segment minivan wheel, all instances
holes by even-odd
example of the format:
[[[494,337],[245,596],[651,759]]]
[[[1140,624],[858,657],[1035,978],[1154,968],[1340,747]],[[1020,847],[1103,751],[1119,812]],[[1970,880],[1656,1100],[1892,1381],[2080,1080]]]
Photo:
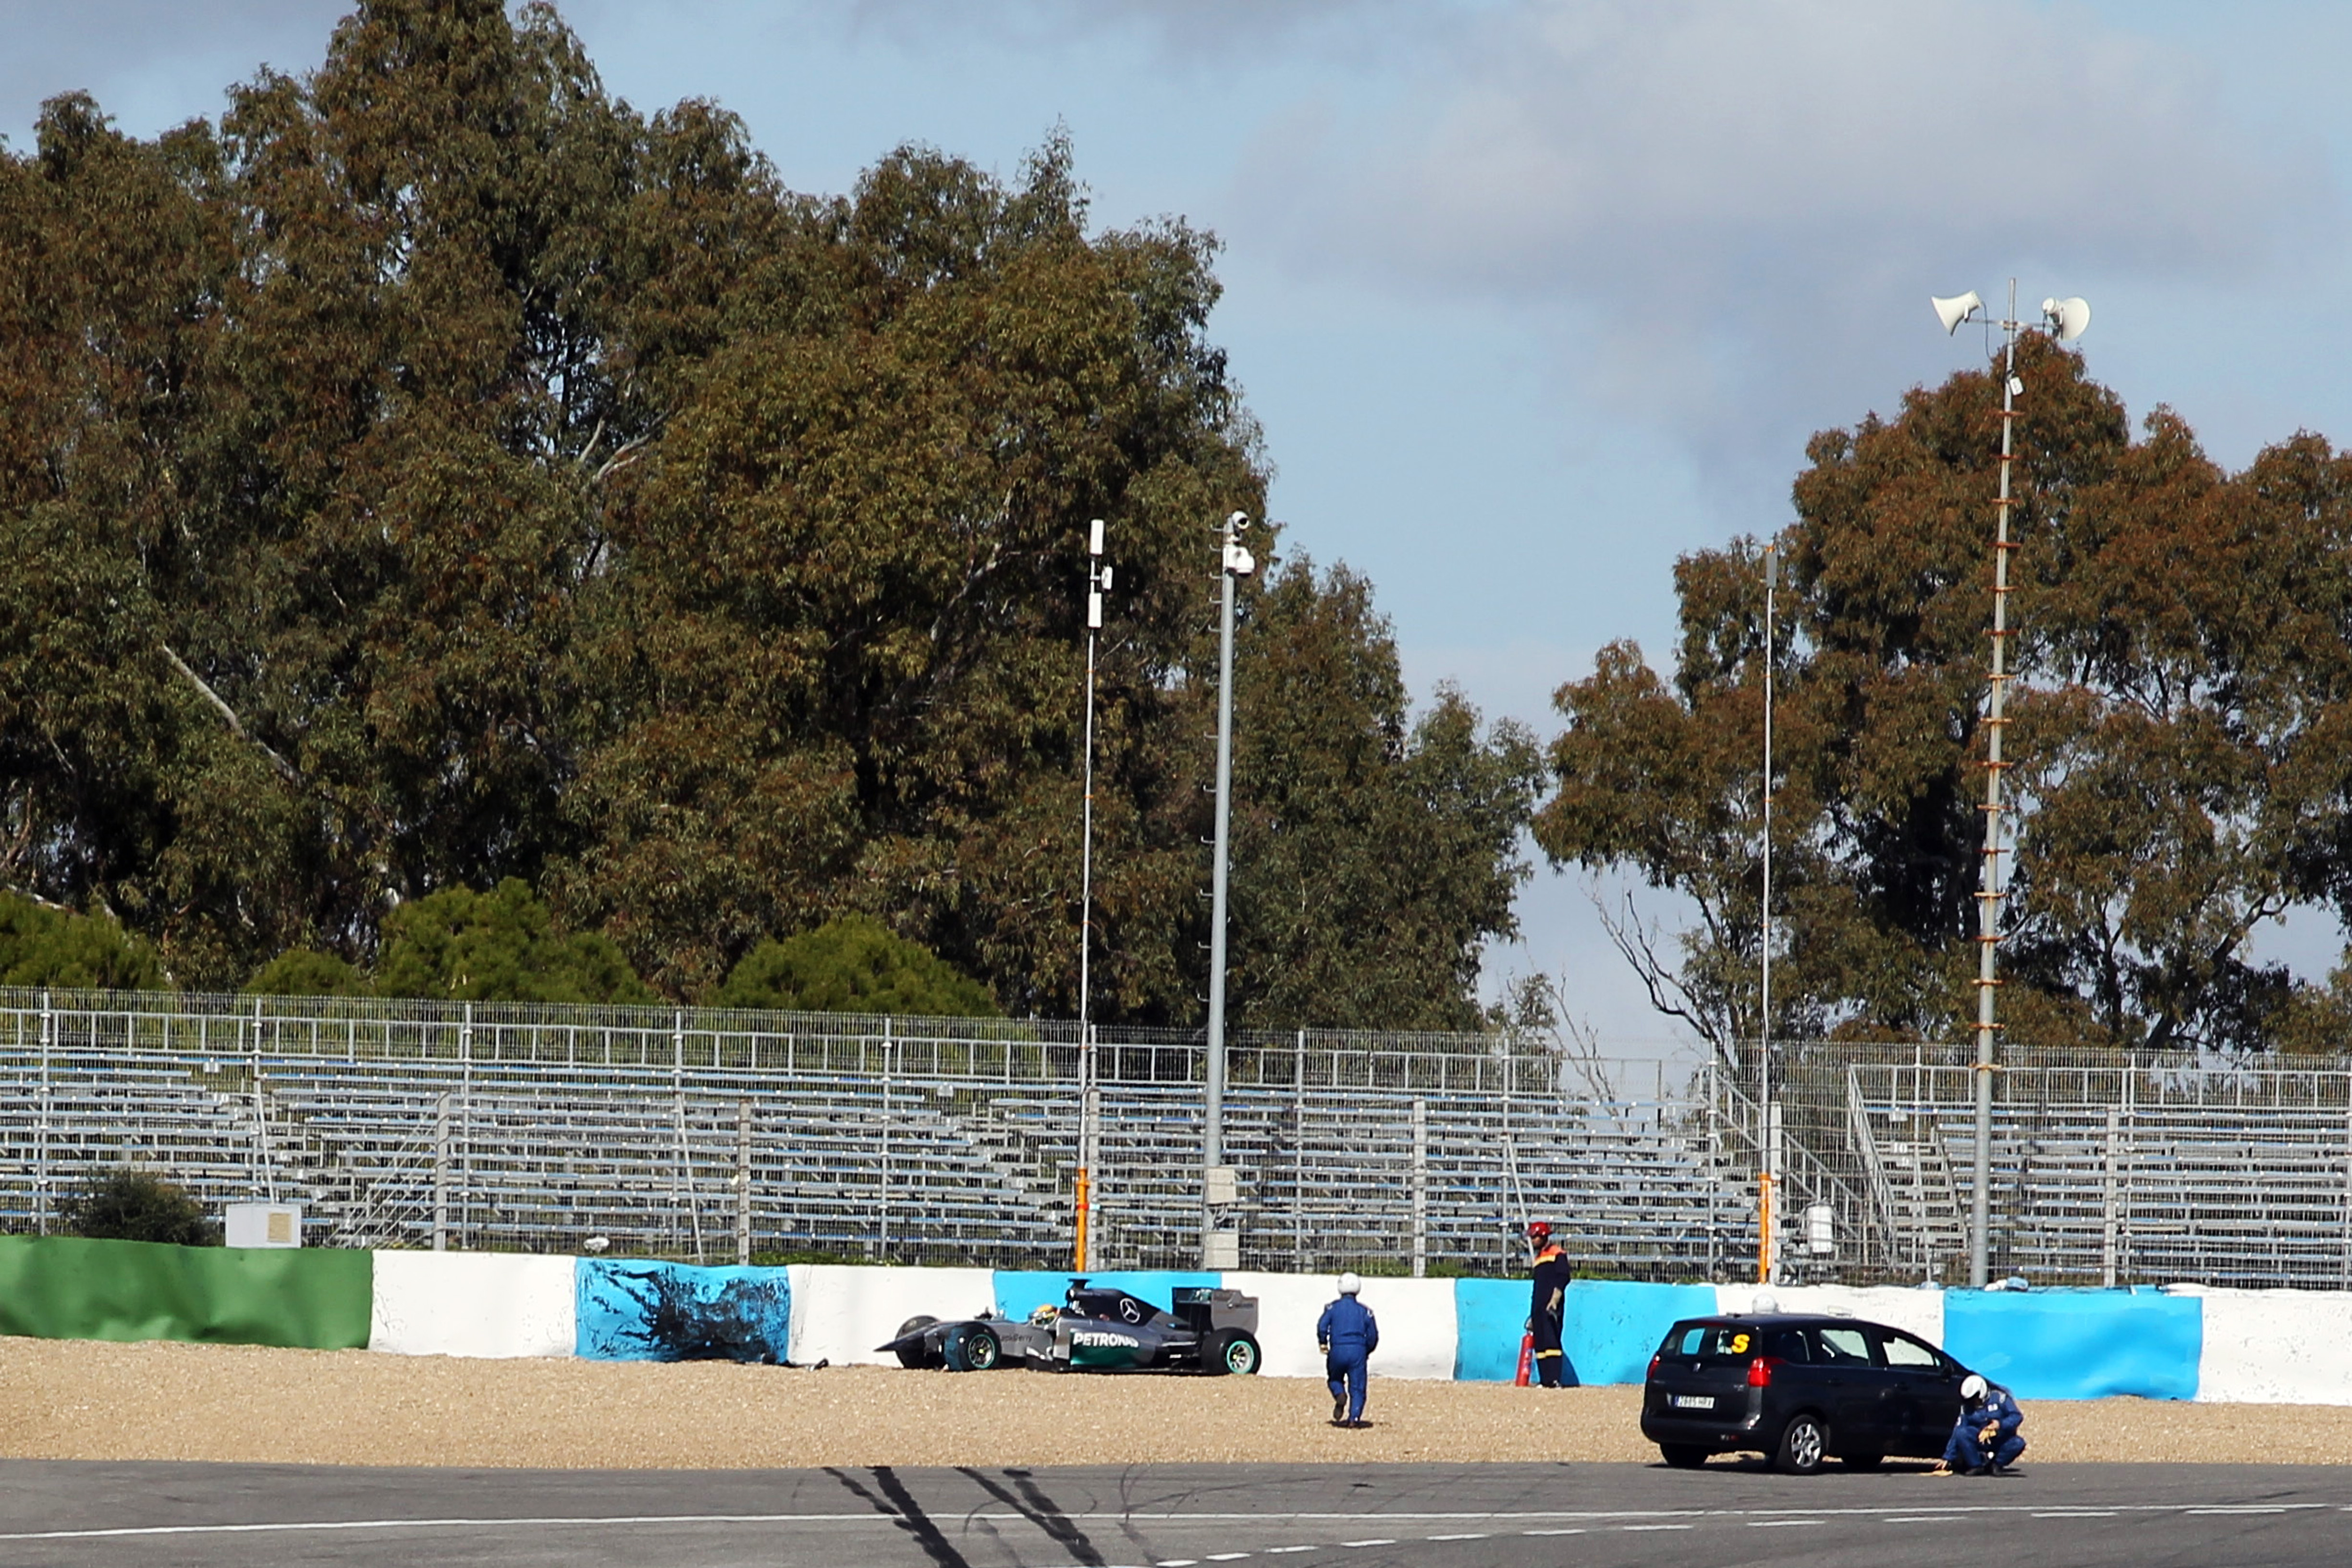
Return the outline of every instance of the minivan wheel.
[[[1682,1444],[1660,1444],[1660,1451],[1664,1462],[1669,1467],[1680,1468],[1693,1468],[1704,1467],[1710,1457],[1710,1450],[1704,1447]]]
[[[1827,1426],[1820,1417],[1810,1414],[1801,1414],[1792,1418],[1784,1428],[1778,1448],[1776,1463],[1780,1469],[1792,1474],[1808,1475],[1818,1472],[1829,1446]]]

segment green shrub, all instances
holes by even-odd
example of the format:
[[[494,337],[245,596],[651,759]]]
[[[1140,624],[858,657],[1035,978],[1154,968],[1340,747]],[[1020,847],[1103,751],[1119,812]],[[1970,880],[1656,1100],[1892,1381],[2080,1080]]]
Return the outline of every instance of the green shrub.
[[[712,1000],[720,1006],[884,1015],[996,1017],[1003,1014],[986,988],[919,944],[897,936],[870,917],[846,916],[786,940],[765,942],[740,962]]]
[[[0,892],[0,984],[102,990],[154,990],[166,984],[163,967],[153,950],[130,934],[111,915],[101,912],[84,914],[46,905],[16,892]]]
[[[121,1166],[95,1179],[60,1202],[60,1217],[68,1234],[90,1238],[157,1242],[190,1246],[219,1245],[220,1233],[197,1200],[178,1185],[152,1172],[134,1166]]]
[[[403,906],[384,921],[384,946],[372,988],[377,995],[455,1000],[641,1005],[657,1000],[609,938],[592,932],[558,932],[548,907],[520,880],[509,878],[489,893],[458,888],[443,890]]]
[[[297,949],[280,954],[256,972],[244,987],[247,994],[271,996],[333,996],[367,994],[370,988],[367,979],[357,968],[338,955],[315,950]]]

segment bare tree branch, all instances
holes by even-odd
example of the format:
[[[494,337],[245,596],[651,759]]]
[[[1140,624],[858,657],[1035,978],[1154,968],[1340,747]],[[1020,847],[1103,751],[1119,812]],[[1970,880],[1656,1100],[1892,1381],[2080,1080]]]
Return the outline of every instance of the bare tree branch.
[[[1692,1027],[1727,1066],[1737,1071],[1741,1067],[1736,1044],[1703,1019],[1703,1005],[1680,976],[1657,953],[1653,936],[1641,921],[1632,890],[1623,895],[1624,914],[1622,918],[1610,910],[1594,882],[1585,889],[1607,934],[1644,986],[1654,1009],[1664,1016],[1678,1018]]]
[[[298,787],[304,787],[303,777],[283,756],[251,734],[236,713],[215,689],[192,669],[168,644],[158,644],[171,665],[221,716],[233,734],[262,752],[284,780]]]

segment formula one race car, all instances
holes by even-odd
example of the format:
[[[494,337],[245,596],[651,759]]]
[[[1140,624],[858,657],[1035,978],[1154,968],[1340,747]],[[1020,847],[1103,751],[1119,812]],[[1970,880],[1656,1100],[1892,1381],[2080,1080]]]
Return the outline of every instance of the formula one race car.
[[[1163,1310],[1121,1289],[1088,1286],[1084,1278],[1073,1278],[1063,1307],[1042,1306],[1025,1321],[990,1316],[942,1321],[923,1315],[909,1319],[880,1350],[896,1352],[904,1366],[981,1372],[1014,1364],[1046,1370],[1199,1372],[1213,1374],[1257,1373],[1260,1365],[1257,1300],[1231,1289],[1185,1286],[1173,1291],[1173,1311]]]

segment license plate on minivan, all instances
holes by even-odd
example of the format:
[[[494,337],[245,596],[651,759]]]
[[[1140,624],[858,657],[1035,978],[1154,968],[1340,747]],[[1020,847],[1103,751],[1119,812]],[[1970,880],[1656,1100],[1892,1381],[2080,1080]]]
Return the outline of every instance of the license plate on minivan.
[[[1671,1396],[1671,1405],[1676,1408],[1697,1409],[1712,1409],[1716,1403],[1715,1396],[1678,1394]]]

